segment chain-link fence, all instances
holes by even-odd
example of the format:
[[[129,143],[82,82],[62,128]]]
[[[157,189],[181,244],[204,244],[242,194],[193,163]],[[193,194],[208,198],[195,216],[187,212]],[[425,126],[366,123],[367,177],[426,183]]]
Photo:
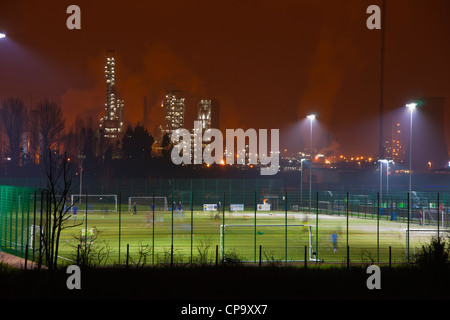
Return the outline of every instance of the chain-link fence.
[[[450,194],[427,192],[359,192],[292,190],[282,190],[284,186],[253,181],[217,180],[181,180],[159,185],[155,181],[147,185],[133,186],[133,190],[90,189],[82,194],[76,191],[67,197],[62,217],[62,229],[58,242],[58,263],[89,263],[97,265],[133,264],[138,265],[160,265],[234,263],[272,264],[283,263],[298,264],[319,262],[336,264],[365,263],[394,264],[407,262],[434,236],[442,236],[447,233]],[[55,208],[51,195],[39,189],[2,186],[0,202],[0,250],[44,263],[46,246],[54,220],[49,213]]]
[[[26,254],[27,244],[30,244],[30,237],[32,237],[35,231],[32,226],[36,224],[31,219],[36,216],[36,204],[35,189],[26,187],[8,186],[0,186],[0,250],[23,258]]]

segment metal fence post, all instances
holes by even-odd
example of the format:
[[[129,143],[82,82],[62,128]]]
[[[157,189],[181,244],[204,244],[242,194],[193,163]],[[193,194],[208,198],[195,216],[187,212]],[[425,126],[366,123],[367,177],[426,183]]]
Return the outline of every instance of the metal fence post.
[[[41,191],[41,204],[40,209],[41,207],[39,218],[39,222],[40,226],[39,231],[39,246],[38,265],[38,270],[42,269],[41,268],[42,258],[42,241],[41,237],[43,224],[42,220],[43,210],[43,191]]]
[[[410,194],[408,191],[408,198],[407,196],[408,203],[407,208],[408,206],[407,224],[407,261],[409,264],[409,245],[410,245],[409,241],[409,237],[410,231],[409,233],[410,227],[410,209],[411,211],[410,204]]]
[[[347,191],[346,197],[347,201],[346,202],[346,245],[348,249],[349,243],[349,194]],[[348,265],[349,255],[349,250],[347,250],[347,263]]]
[[[254,195],[254,261],[256,264],[256,256],[257,236],[256,238],[257,230],[257,219],[256,215],[257,203],[257,193],[255,190]]]
[[[126,259],[126,268],[130,267],[129,266],[129,244],[127,244],[127,248]]]
[[[88,218],[88,192],[86,188],[86,204],[85,211],[86,209],[85,218],[85,248],[85,252],[87,252],[87,232],[88,228],[87,224]]]
[[[34,235],[32,239],[32,261],[35,261],[35,241],[36,235],[35,237],[36,229],[36,211],[37,205],[36,194],[36,190],[34,193],[34,204],[33,221],[33,233]]]
[[[350,249],[349,251],[349,247],[347,244],[347,269],[349,269],[350,261],[349,255]]]
[[[318,227],[319,229],[318,222],[318,214],[319,210],[318,209],[319,193],[317,191],[316,196],[316,251],[316,263],[318,260]]]
[[[287,192],[285,192],[285,263],[287,263],[288,254],[287,253],[287,209],[288,205],[287,196]]]
[[[26,244],[25,247],[25,270],[27,270],[28,253],[28,244]]]
[[[439,191],[437,194],[437,207],[436,205],[437,211],[437,238],[439,243],[440,241],[440,229],[439,231],[440,225],[439,221],[440,217],[439,204],[440,201],[439,196]]]
[[[307,268],[307,247],[305,244],[304,249],[304,267],[306,271]]]
[[[154,265],[155,247],[155,193],[153,190],[152,195],[152,266]]]
[[[225,215],[223,212],[222,217],[222,251],[221,249],[222,254],[221,258],[222,262],[224,261],[225,257]]]
[[[190,205],[191,213],[191,233],[191,249],[190,247],[191,253],[190,251],[191,259],[191,264],[193,261],[193,193],[191,190],[191,200],[190,198],[191,206]]]
[[[119,262],[118,262],[120,266],[121,260],[120,262],[121,250],[121,191],[119,191],[119,236],[118,234],[119,238],[118,255]]]
[[[259,249],[259,267],[263,266],[262,265],[262,247],[260,244]]]
[[[172,268],[173,256],[173,252],[174,236],[173,231],[174,233],[174,212],[175,208],[174,191],[174,184],[172,179],[172,196],[171,200],[172,204],[171,217],[171,261],[170,263]]]
[[[380,211],[380,195],[378,192],[378,202],[377,200],[378,206],[377,223],[377,263],[379,263],[379,229]]]

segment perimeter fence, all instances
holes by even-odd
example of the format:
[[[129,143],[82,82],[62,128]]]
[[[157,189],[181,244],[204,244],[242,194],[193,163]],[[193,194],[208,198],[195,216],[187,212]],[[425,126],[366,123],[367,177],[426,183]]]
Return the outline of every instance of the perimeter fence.
[[[269,264],[287,263],[292,264],[330,263],[348,265],[352,263],[376,263],[395,264],[409,262],[432,237],[447,236],[449,224],[449,211],[450,193],[420,192],[391,192],[295,191],[283,191],[278,188],[252,190],[251,185],[242,190],[227,189],[215,182],[217,189],[207,185],[200,190],[177,184],[163,190],[141,190],[132,194],[128,191],[113,193],[97,190],[81,194],[75,191],[66,197],[64,206],[59,207],[60,216],[53,214],[61,198],[38,188],[10,186],[0,186],[0,250],[45,265],[51,243],[58,242],[58,260],[60,264],[87,263],[99,266],[108,265],[158,265],[238,263]],[[53,229],[58,218],[62,223],[60,238],[53,238]]]

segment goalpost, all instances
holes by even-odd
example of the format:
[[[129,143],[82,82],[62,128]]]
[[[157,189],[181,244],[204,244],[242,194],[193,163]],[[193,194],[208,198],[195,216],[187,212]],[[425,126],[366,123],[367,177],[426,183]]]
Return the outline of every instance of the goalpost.
[[[152,205],[154,205],[155,212],[156,211],[168,211],[168,206],[167,197],[163,196],[130,196],[128,199],[128,210],[131,212],[133,209],[133,204],[136,203],[136,207],[137,205],[139,211],[152,211]]]
[[[307,228],[308,235],[307,250],[307,254],[308,256],[307,261],[316,262],[320,261],[316,254],[317,250],[315,248],[315,244],[313,239],[314,233],[313,229],[314,227],[310,225],[300,224],[288,224],[287,226],[284,224],[261,224],[255,227],[271,228],[273,227],[278,228],[295,227],[300,228]],[[225,249],[224,238],[226,238],[226,228],[238,228],[245,227],[254,229],[256,224],[226,224],[224,225],[220,225],[220,256],[222,260],[225,258]],[[292,261],[305,261],[303,260],[289,260]]]
[[[42,245],[44,237],[44,232],[39,225],[32,225],[34,224],[23,227],[22,232],[18,234],[15,238],[8,241],[10,247],[14,247],[18,250],[25,250],[27,245],[30,250],[34,250],[36,248],[42,248]]]
[[[419,222],[423,225],[435,225],[440,224],[438,225],[444,226],[445,222],[444,218],[446,217],[444,210],[442,210],[438,208],[430,208],[424,207],[419,209]]]
[[[43,247],[42,246],[43,234],[43,230],[41,230],[40,226],[36,225],[30,225],[29,228],[29,235],[27,231],[28,238],[28,245],[31,250],[35,249],[35,246],[39,248]]]
[[[133,210],[133,204],[136,203],[137,209],[140,211],[152,211],[152,205],[154,205],[154,210],[157,211],[167,211],[169,210],[168,206],[167,197],[163,196],[130,196],[128,199],[128,209],[131,213]]]
[[[419,229],[405,229],[405,236],[408,241],[409,239],[409,247],[410,253],[416,254],[416,248],[419,249],[423,245],[430,242],[431,239],[438,236],[447,235],[450,233],[449,229],[443,227],[439,229],[434,228],[428,228],[424,227]]]
[[[71,203],[72,207],[77,206],[80,212],[82,210],[82,206],[86,206],[86,199],[87,201],[87,207],[88,211],[99,211],[97,212],[106,211],[118,212],[118,202],[116,194],[105,194],[95,195],[87,194],[87,200],[86,198],[86,194],[71,194]]]

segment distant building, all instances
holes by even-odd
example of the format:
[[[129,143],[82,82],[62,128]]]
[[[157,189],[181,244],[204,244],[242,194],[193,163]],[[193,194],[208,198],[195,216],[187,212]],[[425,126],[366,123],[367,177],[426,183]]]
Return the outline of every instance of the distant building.
[[[391,139],[386,141],[386,157],[391,160],[392,160],[396,163],[403,163],[405,160],[405,135],[402,130],[400,123],[396,123],[392,127]]]
[[[100,120],[99,128],[103,137],[108,138],[115,139],[120,137],[124,130],[124,100],[118,98],[116,90],[116,63],[113,50],[108,50],[106,57],[105,70],[106,92],[105,115]]]
[[[220,126],[219,120],[220,114],[219,103],[217,100],[207,99],[201,99],[198,105],[197,121],[202,121],[202,129],[205,130],[212,128],[219,129],[219,124]]]
[[[184,127],[185,107],[185,99],[183,96],[183,90],[166,90],[165,97],[162,106],[165,112],[165,126],[163,130],[163,135],[167,133],[170,137],[173,131]]]
[[[201,132],[197,133],[203,137],[204,132],[209,129],[219,129],[219,101],[212,99],[201,99],[198,105],[197,113],[197,117],[196,121],[201,121]],[[197,156],[194,151],[197,147],[197,141],[196,136],[197,134],[194,129],[191,134],[192,144],[192,151],[194,163],[197,163]],[[202,140],[202,151],[208,143],[212,141],[206,140],[207,141]]]

